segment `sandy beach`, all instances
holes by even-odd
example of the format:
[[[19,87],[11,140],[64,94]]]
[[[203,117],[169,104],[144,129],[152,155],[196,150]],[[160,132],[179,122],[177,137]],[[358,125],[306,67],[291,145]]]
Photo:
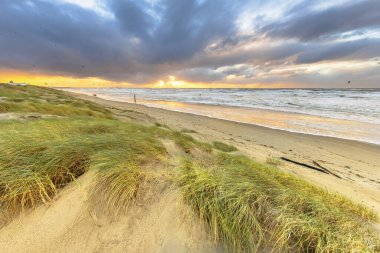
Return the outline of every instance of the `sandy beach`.
[[[107,107],[123,119],[152,125],[156,122],[167,125],[174,129],[187,129],[196,131],[192,135],[196,138],[207,141],[222,141],[234,145],[243,153],[259,161],[265,162],[269,156],[277,158],[284,157],[299,162],[312,165],[316,162],[339,176],[340,178],[285,161],[278,167],[333,192],[339,193],[348,197],[354,201],[372,208],[380,215],[380,146],[360,142],[327,137],[295,133],[248,124],[218,119],[186,113],[172,111],[131,103],[110,101],[96,97],[80,94],[70,93],[71,95],[98,103]]]
[[[322,238],[325,249],[330,252],[348,252],[353,248],[376,250],[380,228],[376,215],[380,215],[379,146],[361,142],[289,132],[255,125],[151,107],[145,105],[107,100],[98,97],[43,88],[2,86],[2,93],[9,97],[3,108],[9,108],[0,120],[0,137],[3,156],[0,160],[1,170],[0,229],[0,252],[12,253],[71,252],[172,252],[268,252],[267,247],[275,252],[310,252],[297,244],[300,240],[288,237],[302,232],[301,237],[307,238],[303,245],[312,245],[310,251],[315,249],[315,238]],[[247,237],[267,239],[266,234],[275,234],[263,243],[241,237],[244,233]],[[230,228],[235,228],[232,237],[222,239]],[[225,244],[236,240],[239,251]],[[259,232],[254,232],[257,219],[262,221]],[[21,102],[12,102],[12,95],[26,99]]]

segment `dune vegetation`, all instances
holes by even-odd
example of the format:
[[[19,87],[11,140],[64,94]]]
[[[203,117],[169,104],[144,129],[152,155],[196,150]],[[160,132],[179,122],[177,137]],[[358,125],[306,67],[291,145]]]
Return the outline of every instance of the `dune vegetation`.
[[[365,225],[376,219],[375,215],[367,209],[337,195],[330,194],[325,191],[272,167],[257,163],[241,155],[232,155],[219,153],[212,164],[203,165],[187,159],[182,164],[179,181],[182,191],[183,197],[199,215],[215,238],[224,242],[229,247],[238,252],[256,252],[261,246],[270,245],[277,252],[349,252],[353,249],[372,250],[366,246],[368,236],[372,233]]]
[[[97,118],[111,118],[110,112],[105,108],[94,103],[73,98],[66,95],[60,91],[42,87],[30,86],[11,86],[3,84],[2,86],[0,83],[0,113],[8,113],[12,112],[17,113],[37,113],[58,116],[89,116]]]
[[[222,142],[216,141],[214,141],[213,144],[214,148],[221,151],[226,152],[233,152],[238,150],[237,148],[231,145],[226,144]]]
[[[379,239],[373,225],[378,219],[374,212],[343,197],[326,191],[282,171],[271,165],[260,164],[238,152],[235,147],[219,142],[211,144],[199,141],[191,135],[194,131],[173,130],[167,126],[153,122],[149,126],[119,119],[108,109],[94,103],[80,100],[56,90],[31,86],[23,87],[0,85],[0,113],[37,114],[38,117],[0,120],[0,229],[21,213],[29,212],[53,199],[61,189],[88,171],[95,170],[97,177],[91,193],[92,202],[101,202],[116,215],[125,214],[128,207],[139,201],[139,196],[158,180],[164,180],[180,193],[183,205],[188,206],[201,222],[205,230],[210,234],[217,244],[221,244],[227,252],[258,252],[262,251],[285,252],[373,252],[379,249]],[[164,141],[171,141],[181,151],[174,154],[166,149]],[[175,170],[165,168],[169,159],[178,161]]]

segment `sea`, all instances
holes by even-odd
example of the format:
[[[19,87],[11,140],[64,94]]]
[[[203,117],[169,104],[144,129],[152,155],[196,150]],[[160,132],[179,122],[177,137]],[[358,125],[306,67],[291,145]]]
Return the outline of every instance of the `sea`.
[[[380,145],[380,89],[145,89],[139,88],[135,89],[127,88],[72,88],[67,90],[92,95],[96,93],[99,97],[115,101],[134,102],[133,97],[136,96],[137,102],[148,106],[189,113],[252,124],[288,131],[300,133],[333,137],[371,143]]]

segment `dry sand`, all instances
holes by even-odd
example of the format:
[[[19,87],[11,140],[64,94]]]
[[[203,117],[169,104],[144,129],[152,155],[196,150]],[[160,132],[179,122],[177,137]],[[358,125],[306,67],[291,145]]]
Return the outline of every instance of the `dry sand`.
[[[92,201],[90,195],[93,184],[96,179],[96,172],[91,170],[76,181],[60,191],[53,201],[16,219],[0,230],[0,253],[62,253],[71,252],[90,253],[94,252],[99,253],[123,253],[127,252],[140,253],[156,252],[163,253],[197,253],[207,252],[214,253],[221,252],[221,248],[212,241],[202,228],[199,221],[193,216],[188,208],[181,203],[178,189],[171,187],[166,187],[165,182],[149,185],[150,191],[144,192],[143,197],[130,206],[127,213],[117,217],[106,211],[104,207]],[[154,168],[162,170],[175,168],[175,161],[171,160],[166,168]],[[174,143],[167,142],[168,152],[177,152],[169,147],[175,147]]]

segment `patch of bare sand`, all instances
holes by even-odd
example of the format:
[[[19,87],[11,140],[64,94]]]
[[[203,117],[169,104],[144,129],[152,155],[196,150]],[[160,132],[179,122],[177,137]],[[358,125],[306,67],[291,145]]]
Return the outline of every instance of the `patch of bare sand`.
[[[11,112],[13,113],[0,113],[0,120],[20,120],[31,119],[50,118],[54,118],[59,117],[59,116],[43,114],[35,113],[15,113]]]
[[[21,216],[0,230],[0,238],[1,252],[11,253],[14,252],[49,252],[53,242],[63,236],[77,223],[87,215],[86,207],[87,189],[94,176],[94,172],[89,172],[60,192],[58,196],[47,206],[41,206],[37,209],[27,214]],[[58,243],[55,247],[61,247]]]
[[[96,173],[90,171],[60,192],[58,197],[53,200],[49,206],[43,206],[15,220],[0,230],[0,253],[24,253],[79,252],[83,253],[90,252],[166,252],[170,253],[185,252],[219,252],[213,241],[208,237],[195,218],[185,215],[188,211],[186,207],[180,204],[179,194],[176,189],[166,187],[159,189],[152,189],[145,201],[138,201],[128,209],[126,214],[115,219],[105,213],[101,215],[95,213],[89,206],[89,195]]]

